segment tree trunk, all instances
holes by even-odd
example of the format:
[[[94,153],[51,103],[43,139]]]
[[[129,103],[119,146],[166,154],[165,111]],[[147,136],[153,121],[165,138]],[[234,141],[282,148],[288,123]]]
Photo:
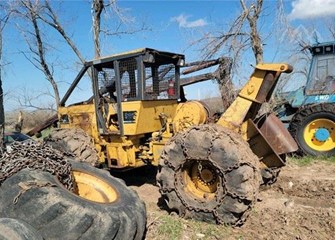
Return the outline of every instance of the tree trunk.
[[[101,56],[100,42],[101,16],[102,11],[104,8],[104,1],[102,0],[92,0],[92,9],[93,33],[95,52],[95,57],[97,58]]]
[[[2,46],[3,44],[2,39],[3,41],[2,35],[3,29],[3,25],[4,24],[0,23],[0,154],[4,146],[4,134],[5,122],[4,105],[3,96],[2,79]]]
[[[3,95],[2,83],[1,70],[1,65],[0,68],[0,150],[4,145],[4,141],[3,143],[4,137],[4,131],[5,117],[4,112]],[[0,60],[1,58],[1,51],[0,53]]]
[[[230,77],[231,73],[232,62],[229,60],[222,60],[218,68],[214,74],[217,82],[219,86],[222,100],[224,109],[225,110],[231,105],[234,100],[236,96],[232,82]]]
[[[245,3],[244,0],[240,0],[240,3],[243,9],[247,14],[247,19],[249,23],[250,29],[250,39],[253,52],[255,57],[256,63],[256,64],[264,62],[263,61],[263,45],[257,25],[263,6],[263,0],[257,0],[256,3],[252,4],[249,9],[247,8]]]

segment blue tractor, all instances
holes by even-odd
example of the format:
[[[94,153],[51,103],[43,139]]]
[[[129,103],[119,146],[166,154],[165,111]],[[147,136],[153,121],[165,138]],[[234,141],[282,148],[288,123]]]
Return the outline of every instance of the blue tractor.
[[[331,156],[335,156],[335,42],[312,45],[310,49],[312,55],[312,59],[307,81],[305,86],[293,92],[281,95],[285,99],[285,103],[276,111],[283,123],[287,125],[290,132],[298,144],[300,153],[316,156],[322,155]]]

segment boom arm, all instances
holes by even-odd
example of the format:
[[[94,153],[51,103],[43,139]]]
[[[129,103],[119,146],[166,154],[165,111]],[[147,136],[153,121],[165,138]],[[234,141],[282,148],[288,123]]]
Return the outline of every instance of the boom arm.
[[[276,85],[278,80],[281,73],[289,73],[293,71],[293,67],[287,64],[258,64],[255,69],[249,80],[245,85],[240,92],[238,96],[228,109],[224,113],[220,118],[217,123],[217,124],[225,126],[232,129],[240,128],[243,122],[249,119],[254,119],[256,116],[262,104],[269,100]]]

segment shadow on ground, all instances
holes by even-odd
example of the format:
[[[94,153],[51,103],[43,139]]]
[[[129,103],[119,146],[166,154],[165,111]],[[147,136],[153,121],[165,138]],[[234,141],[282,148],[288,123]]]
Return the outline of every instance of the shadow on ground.
[[[156,185],[156,179],[157,167],[151,166],[144,166],[142,167],[125,171],[111,170],[110,172],[112,176],[119,178],[125,181],[126,185],[129,186],[136,186],[138,187],[143,185],[146,184]]]

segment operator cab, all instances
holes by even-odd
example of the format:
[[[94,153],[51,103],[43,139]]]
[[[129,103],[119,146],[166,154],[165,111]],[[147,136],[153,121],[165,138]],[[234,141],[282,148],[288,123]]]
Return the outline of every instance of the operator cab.
[[[318,44],[311,47],[312,61],[309,76],[309,80],[305,90],[306,95],[334,94],[335,90],[335,43],[324,43],[322,44]]]
[[[160,113],[164,112],[168,116],[174,115],[178,99],[183,98],[183,94],[180,94],[180,67],[185,65],[185,59],[184,55],[146,48],[143,48],[123,53],[92,60],[86,63],[78,75],[61,101],[59,111],[59,116],[61,127],[66,127],[73,126],[82,128],[91,135],[98,131],[100,135],[132,135],[132,136],[149,133],[162,129]],[[92,83],[92,94],[90,99],[65,106],[68,99],[76,88],[87,71],[91,77]]]
[[[179,98],[179,67],[185,64],[184,56],[179,54],[159,51],[152,49],[144,48],[92,61],[88,63],[93,66],[96,72],[93,76],[97,78],[99,92],[103,94],[107,92],[114,98],[122,100],[121,102],[127,101],[177,99]],[[120,88],[118,93],[118,87]]]

